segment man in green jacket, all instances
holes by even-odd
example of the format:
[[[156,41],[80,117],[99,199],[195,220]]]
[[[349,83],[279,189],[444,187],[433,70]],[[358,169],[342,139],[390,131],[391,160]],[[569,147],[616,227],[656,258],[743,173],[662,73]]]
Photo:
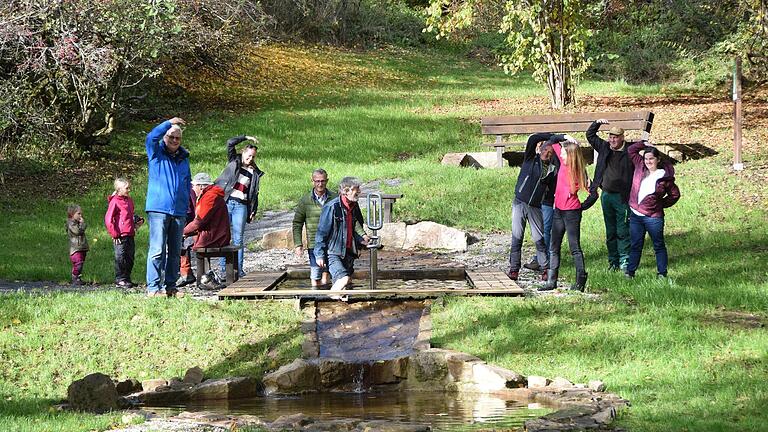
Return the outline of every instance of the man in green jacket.
[[[309,256],[311,285],[314,287],[329,284],[329,274],[326,269],[322,270],[318,265],[313,252],[316,233],[323,205],[337,196],[337,194],[327,189],[328,176],[324,169],[318,168],[312,172],[313,189],[301,198],[296,208],[293,223],[293,237],[296,255],[301,258],[304,249],[302,235],[304,225],[306,225],[307,239],[306,249]]]

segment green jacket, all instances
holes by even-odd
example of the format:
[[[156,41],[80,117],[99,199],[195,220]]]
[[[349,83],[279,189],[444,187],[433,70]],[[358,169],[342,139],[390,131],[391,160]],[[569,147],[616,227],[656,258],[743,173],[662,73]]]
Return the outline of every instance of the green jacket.
[[[307,230],[307,236],[308,244],[304,246],[308,249],[313,248],[315,243],[315,237],[321,213],[322,207],[319,202],[314,199],[313,191],[311,191],[301,198],[296,208],[293,223],[293,235],[294,245],[298,246],[303,244],[302,231],[304,224],[306,224]],[[326,203],[339,195],[327,189],[327,196]]]
[[[79,251],[88,251],[89,247],[86,236],[85,237],[86,223],[83,221],[82,223],[68,218],[67,225],[67,229],[69,240],[69,245],[70,255],[71,255]]]

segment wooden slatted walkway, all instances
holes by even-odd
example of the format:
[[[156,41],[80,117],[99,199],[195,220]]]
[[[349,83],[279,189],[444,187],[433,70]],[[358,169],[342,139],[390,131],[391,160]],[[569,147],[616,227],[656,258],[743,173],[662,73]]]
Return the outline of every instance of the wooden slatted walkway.
[[[440,277],[446,279],[467,278],[468,287],[463,289],[451,288],[442,289],[428,288],[420,288],[412,286],[394,289],[378,289],[374,290],[357,288],[343,291],[342,294],[350,299],[360,300],[385,298],[392,299],[434,298],[444,296],[520,296],[524,294],[523,289],[498,269],[484,269],[470,270],[441,268],[443,269],[383,270],[378,273],[380,278],[422,279]],[[279,283],[288,278],[308,278],[308,270],[292,270],[288,272],[274,273],[251,273],[218,293],[218,299],[263,299],[296,298],[325,299],[341,293],[327,290],[309,289],[280,289]],[[355,271],[355,279],[367,279],[367,271]]]

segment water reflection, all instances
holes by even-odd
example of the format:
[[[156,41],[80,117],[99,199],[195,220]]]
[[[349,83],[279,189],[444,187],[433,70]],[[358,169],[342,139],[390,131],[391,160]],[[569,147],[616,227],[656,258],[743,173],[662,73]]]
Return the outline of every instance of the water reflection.
[[[215,413],[233,415],[254,415],[271,422],[280,416],[301,413],[317,419],[328,420],[347,418],[400,421],[431,425],[434,430],[471,430],[473,425],[480,427],[520,427],[525,420],[541,416],[553,410],[544,408],[530,409],[527,403],[484,394],[462,394],[435,392],[387,392],[383,393],[322,393],[297,396],[270,397],[225,401],[205,401],[170,407],[152,409],[169,414],[175,414],[181,411],[210,411]]]

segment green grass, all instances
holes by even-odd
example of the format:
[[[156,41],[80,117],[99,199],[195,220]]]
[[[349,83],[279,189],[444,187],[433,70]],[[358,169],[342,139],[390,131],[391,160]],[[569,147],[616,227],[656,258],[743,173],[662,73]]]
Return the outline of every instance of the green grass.
[[[670,279],[656,280],[652,250],[647,247],[636,280],[630,281],[606,270],[604,231],[599,205],[585,213],[581,234],[592,290],[603,294],[597,301],[575,296],[562,299],[451,299],[433,312],[435,345],[465,351],[527,375],[563,376],[576,382],[602,378],[611,390],[630,400],[633,406],[621,414],[618,424],[634,431],[703,430],[760,430],[768,419],[763,407],[767,405],[768,337],[765,327],[754,327],[739,318],[753,312],[766,325],[768,305],[768,234],[765,208],[743,206],[736,197],[764,187],[727,174],[727,154],[677,165],[683,199],[667,213],[666,236],[670,257]],[[478,115],[497,112],[481,103],[498,99],[514,101],[500,109],[509,114],[541,109],[530,100],[546,98],[543,88],[526,77],[512,78],[446,54],[402,51],[379,53],[343,53],[337,58],[391,78],[347,88],[342,84],[302,90],[280,98],[259,100],[259,111],[211,110],[189,117],[183,144],[192,152],[192,170],[218,175],[224,165],[226,138],[243,133],[260,136],[258,163],[264,172],[260,209],[288,209],[310,187],[309,173],[320,165],[330,172],[331,188],[342,176],[355,175],[365,180],[400,178],[404,185],[388,191],[405,193],[394,209],[396,220],[430,220],[468,230],[508,232],[510,204],[518,169],[478,170],[440,166],[443,153],[480,149]],[[70,381],[97,370],[120,378],[180,375],[186,367],[200,364],[210,376],[262,373],[298,355],[298,318],[289,303],[216,303],[146,301],[138,296],[104,293],[43,296],[9,295],[0,297],[0,430],[103,430],[120,417],[49,413],[50,402],[62,398]],[[66,202],[77,201],[83,206],[92,245],[85,268],[85,279],[106,283],[113,279],[112,247],[102,223],[110,186],[106,181],[83,195],[49,201],[19,199],[1,203],[5,213],[0,226],[0,279],[65,280],[69,272],[64,224]],[[641,96],[657,93],[658,87],[587,81],[579,88],[584,94]],[[142,154],[144,136],[153,124],[134,124],[119,133],[113,145],[115,153]],[[147,230],[143,227],[137,238],[136,280],[143,280]],[[146,186],[146,169],[133,173],[136,208],[142,208]],[[565,256],[562,276],[569,281],[573,278],[572,262]],[[691,140],[704,143],[707,130],[696,130]]]

